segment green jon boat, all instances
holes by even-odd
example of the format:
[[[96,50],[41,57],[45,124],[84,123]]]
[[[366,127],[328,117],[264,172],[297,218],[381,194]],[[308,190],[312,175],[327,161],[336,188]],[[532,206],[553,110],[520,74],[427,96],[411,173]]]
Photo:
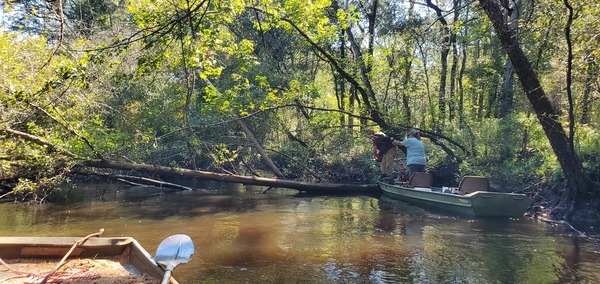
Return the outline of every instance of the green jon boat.
[[[389,196],[421,207],[475,217],[517,217],[522,216],[532,203],[532,199],[523,194],[494,192],[489,191],[489,181],[486,177],[472,176],[465,176],[461,181],[458,188],[441,187],[431,187],[432,177],[430,173],[415,173],[407,184],[393,184],[381,182],[379,184],[384,194]]]

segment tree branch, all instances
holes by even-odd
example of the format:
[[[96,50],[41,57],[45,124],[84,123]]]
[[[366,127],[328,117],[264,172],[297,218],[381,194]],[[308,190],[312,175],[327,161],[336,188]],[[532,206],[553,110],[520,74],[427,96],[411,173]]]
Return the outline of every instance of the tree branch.
[[[72,158],[77,158],[77,155],[70,152],[62,147],[54,145],[41,139],[40,137],[27,133],[12,129],[8,128],[3,128],[5,129],[0,129],[0,131],[13,136],[21,138],[25,140],[41,146],[47,147],[52,150],[56,150],[56,151],[65,155]]]
[[[338,73],[352,85],[360,93],[364,103],[371,117],[370,119],[378,124],[383,128],[388,128],[388,125],[382,117],[376,104],[374,105],[370,100],[369,90],[365,89],[355,78],[344,69],[334,57],[323,48],[313,41],[310,36],[296,25],[294,21],[284,17],[280,17],[281,21],[288,23],[295,30],[320,54],[326,58],[328,63],[332,65]],[[273,15],[259,8],[253,7],[245,7],[248,9],[254,10],[269,16],[273,16]]]

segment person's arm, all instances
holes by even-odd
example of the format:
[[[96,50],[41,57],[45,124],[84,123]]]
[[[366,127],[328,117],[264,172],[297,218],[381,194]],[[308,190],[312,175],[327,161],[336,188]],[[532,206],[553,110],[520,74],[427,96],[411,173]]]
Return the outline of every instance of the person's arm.
[[[392,142],[392,144],[399,146],[405,146],[402,140],[396,140],[393,138],[391,138]]]

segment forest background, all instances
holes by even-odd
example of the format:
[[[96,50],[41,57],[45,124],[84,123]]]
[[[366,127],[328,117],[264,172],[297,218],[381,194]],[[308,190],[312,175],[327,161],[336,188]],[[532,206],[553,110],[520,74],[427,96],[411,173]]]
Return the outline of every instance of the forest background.
[[[403,1],[269,0],[157,0],[16,0],[2,2],[0,21],[0,199],[42,203],[75,173],[92,173],[88,167],[99,161],[160,165],[168,167],[319,182],[369,183],[377,180],[378,168],[372,157],[365,129],[379,129],[398,139],[411,127],[421,130],[429,161],[429,168],[438,183],[452,183],[465,174],[490,176],[496,190],[525,192],[536,200],[535,210],[552,218],[568,220],[585,229],[600,225],[598,183],[600,179],[599,110],[600,3],[596,1],[448,0]],[[399,158],[398,171],[404,166]]]

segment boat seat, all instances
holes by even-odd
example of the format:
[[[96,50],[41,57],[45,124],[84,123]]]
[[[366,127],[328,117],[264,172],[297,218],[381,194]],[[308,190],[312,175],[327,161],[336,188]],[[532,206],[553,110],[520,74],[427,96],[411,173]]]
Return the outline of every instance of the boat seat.
[[[459,184],[458,189],[459,194],[468,194],[477,191],[489,191],[490,184],[488,177],[476,176],[464,176]]]
[[[432,174],[423,172],[416,172],[410,177],[409,182],[409,186],[416,187],[431,187],[433,178],[432,179]]]

